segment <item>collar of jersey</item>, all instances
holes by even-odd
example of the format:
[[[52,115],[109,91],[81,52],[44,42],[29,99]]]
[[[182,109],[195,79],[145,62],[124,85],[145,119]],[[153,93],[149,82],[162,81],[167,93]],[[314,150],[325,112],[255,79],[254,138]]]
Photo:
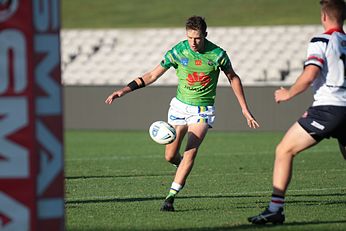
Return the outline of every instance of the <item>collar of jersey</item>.
[[[345,34],[345,33],[342,28],[332,28],[328,30],[323,34],[327,34],[330,35],[334,33],[335,32],[339,32]]]

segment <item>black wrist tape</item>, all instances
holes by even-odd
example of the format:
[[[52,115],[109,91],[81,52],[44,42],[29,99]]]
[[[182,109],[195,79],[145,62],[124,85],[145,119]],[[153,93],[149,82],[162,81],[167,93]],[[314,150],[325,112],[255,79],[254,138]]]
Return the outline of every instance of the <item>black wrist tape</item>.
[[[127,86],[132,90],[130,91],[133,91],[140,88],[145,87],[145,83],[143,79],[140,77],[139,76],[139,81],[140,79],[141,83],[139,86],[138,84],[135,80],[131,81]]]
[[[145,83],[142,77],[139,77],[139,79],[141,82],[141,86],[139,87],[145,87]]]
[[[139,88],[139,87],[136,81],[135,80],[131,81],[127,86],[132,90],[130,91],[133,91]]]

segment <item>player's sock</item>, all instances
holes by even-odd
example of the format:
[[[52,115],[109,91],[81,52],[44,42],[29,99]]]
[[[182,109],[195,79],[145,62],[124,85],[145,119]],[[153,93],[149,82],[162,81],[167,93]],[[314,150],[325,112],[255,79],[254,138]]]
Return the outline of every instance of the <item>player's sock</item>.
[[[178,192],[182,189],[183,186],[177,183],[173,182],[170,189],[168,196],[165,198],[167,199],[171,197],[173,197],[174,198]]]
[[[272,194],[272,197],[270,202],[269,205],[268,209],[272,212],[277,212],[279,209],[284,207],[284,200],[285,200],[284,196],[280,196],[278,195]]]
[[[171,212],[175,211],[173,204],[175,199],[175,197],[179,191],[183,188],[183,186],[177,183],[173,182],[170,189],[168,196],[166,197],[164,202],[160,210],[166,212]]]

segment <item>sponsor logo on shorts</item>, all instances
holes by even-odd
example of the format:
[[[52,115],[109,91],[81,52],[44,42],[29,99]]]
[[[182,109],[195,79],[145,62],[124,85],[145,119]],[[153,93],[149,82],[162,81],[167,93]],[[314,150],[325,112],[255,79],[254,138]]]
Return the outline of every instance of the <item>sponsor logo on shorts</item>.
[[[319,123],[315,121],[312,121],[311,125],[315,127],[320,130],[324,130],[325,128],[325,126],[324,126]]]
[[[171,115],[170,114],[170,119],[173,120],[185,120],[185,118],[178,117]]]

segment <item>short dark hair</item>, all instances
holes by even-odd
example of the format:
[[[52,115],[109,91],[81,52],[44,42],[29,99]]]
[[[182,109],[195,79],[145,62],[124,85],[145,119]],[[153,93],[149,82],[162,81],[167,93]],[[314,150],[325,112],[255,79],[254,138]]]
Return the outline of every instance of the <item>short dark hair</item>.
[[[346,4],[344,0],[320,0],[320,3],[322,11],[326,13],[328,16],[337,21],[342,23],[346,18]]]
[[[204,17],[198,16],[192,16],[188,18],[186,22],[186,30],[196,30],[200,31],[204,34],[205,34],[207,29],[207,25]]]

